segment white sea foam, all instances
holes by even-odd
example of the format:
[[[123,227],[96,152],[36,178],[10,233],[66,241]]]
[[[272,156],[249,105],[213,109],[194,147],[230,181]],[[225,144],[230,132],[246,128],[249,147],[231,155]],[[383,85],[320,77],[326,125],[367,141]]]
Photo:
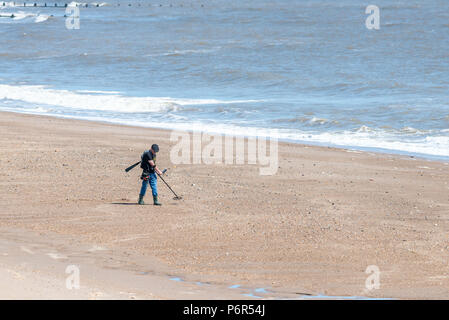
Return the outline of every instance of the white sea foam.
[[[180,106],[194,105],[217,104],[225,104],[255,102],[257,100],[234,100],[228,101],[212,99],[184,99],[165,97],[129,97],[114,93],[106,93],[103,91],[96,91],[97,93],[101,92],[103,94],[92,94],[82,93],[65,90],[57,90],[41,86],[22,86],[0,85],[0,99],[16,100],[43,105],[88,110],[111,111],[126,113],[130,113],[176,111]]]
[[[14,12],[10,12],[2,11],[0,12],[2,16],[13,16],[12,20],[21,20],[30,17],[35,17],[38,15],[31,13],[27,13],[22,11]]]
[[[412,127],[405,127],[400,130],[405,133],[420,134],[424,134],[430,131],[420,130],[416,129]]]
[[[78,90],[75,92],[80,93],[89,93],[106,94],[120,94],[120,92],[116,91],[109,91],[93,90]]]
[[[192,121],[180,122],[149,121],[141,118],[131,119],[110,118],[100,113],[95,116],[88,116],[56,113],[54,109],[36,108],[24,109],[9,107],[1,107],[0,110],[33,114],[43,114],[50,115],[62,118],[73,118],[136,126],[187,131],[192,131],[235,136],[276,138],[280,140],[323,145],[330,145],[338,147],[381,150],[414,154],[419,154],[446,158],[449,157],[449,136],[433,136],[419,139],[414,141],[401,139],[402,136],[383,131],[358,132],[352,131],[311,133],[293,129],[271,129],[256,127],[247,127],[235,125],[218,123],[204,123]]]
[[[108,5],[108,3],[104,2],[100,3],[95,2],[91,3],[92,6],[96,6],[101,7]]]
[[[73,1],[69,3],[68,6],[69,7],[84,6],[88,3],[81,3]]]
[[[51,17],[47,15],[37,15],[35,19],[35,22],[38,23],[46,21]]]
[[[167,122],[166,127],[174,127],[174,129],[199,131],[245,136],[261,136],[274,137],[281,140],[289,140],[345,147],[352,146],[350,147],[370,148],[404,152],[408,153],[423,154],[438,156],[449,157],[449,136],[439,136],[429,137],[415,141],[410,141],[402,140],[397,135],[393,135],[382,131],[374,133],[370,132],[352,132],[348,131],[334,132],[310,133],[292,129],[277,129],[251,128],[228,125],[222,125],[216,124],[212,125],[206,124],[168,124]]]
[[[34,109],[35,112],[42,113],[46,113],[50,111],[52,109],[49,109],[41,107],[36,107],[38,108]]]
[[[86,2],[79,2],[73,1],[66,5],[69,7],[77,7],[75,6],[81,7],[79,6],[83,7],[87,5],[90,5]],[[89,6],[96,6],[101,7],[106,6],[109,4],[105,2],[97,3],[99,2],[93,2],[89,4],[91,5]]]
[[[177,130],[194,131],[252,137],[258,136],[271,137],[281,140],[285,140],[343,147],[369,148],[371,149],[397,151],[407,153],[420,154],[444,157],[449,157],[449,136],[439,136],[429,137],[414,141],[401,140],[399,136],[382,131],[376,132],[355,132],[351,131],[333,132],[311,133],[293,129],[272,129],[253,127],[246,127],[219,123],[207,124],[198,122],[194,123],[137,123],[133,121],[117,121],[123,124],[162,128],[168,128]]]
[[[325,119],[313,117],[309,122],[312,124],[317,124],[321,125],[327,123],[328,121],[329,120]]]
[[[214,48],[206,49],[192,49],[176,50],[160,53],[156,53],[144,55],[144,57],[150,57],[169,56],[178,56],[197,53],[211,53],[216,51],[220,49],[222,47],[212,47]]]
[[[289,140],[309,143],[349,147],[370,148],[436,156],[449,157],[449,135],[442,131],[425,136],[410,133],[406,136],[400,132],[387,131],[378,129],[374,130],[363,126],[358,130],[353,131],[325,132],[307,132],[296,129],[273,129],[250,127],[220,123],[205,123],[190,121],[181,117],[172,122],[159,120],[155,121],[149,121],[148,117],[132,119],[125,117],[121,119],[108,117],[103,113],[99,112],[95,115],[78,115],[65,111],[61,111],[60,107],[95,111],[111,111],[123,113],[133,113],[174,111],[183,106],[211,104],[223,104],[251,102],[257,102],[257,100],[234,100],[228,101],[212,99],[181,99],[166,97],[130,97],[122,96],[118,92],[96,91],[79,91],[57,90],[42,86],[22,86],[0,85],[0,100],[7,99],[0,105],[2,110],[28,113],[52,115],[67,118],[79,118],[89,120],[103,121],[137,126],[227,134],[241,136],[263,136],[272,137],[282,140]],[[30,106],[39,105],[35,107],[21,109],[16,107],[14,101],[21,101]]]
[[[361,127],[357,129],[357,132],[370,132],[373,130],[367,126],[363,125]]]
[[[1,16],[6,17],[10,17],[12,16],[11,20],[14,21],[20,21],[29,18],[34,18],[34,22],[37,23],[43,22],[48,20],[51,17],[48,15],[44,15],[32,13],[29,13],[21,11],[14,12],[6,11],[0,11]]]

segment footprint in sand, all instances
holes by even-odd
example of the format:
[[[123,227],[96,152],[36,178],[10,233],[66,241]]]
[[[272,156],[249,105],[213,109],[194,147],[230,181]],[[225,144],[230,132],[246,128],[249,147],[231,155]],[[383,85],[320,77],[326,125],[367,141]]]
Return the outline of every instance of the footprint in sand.
[[[30,249],[26,247],[22,246],[21,245],[20,249],[25,252],[30,254],[34,254],[34,252]]]
[[[88,252],[105,251],[109,249],[107,249],[99,246],[94,245],[96,246],[91,247],[93,248],[88,249]]]
[[[67,257],[63,255],[56,253],[47,253],[46,255],[53,259],[57,260],[62,259],[67,259]]]
[[[105,296],[105,293],[100,291],[96,291],[98,292],[90,292],[89,295],[89,299],[92,300],[99,298],[101,298]]]
[[[19,273],[13,270],[6,270],[13,275],[14,279],[23,280],[25,279],[25,277]]]

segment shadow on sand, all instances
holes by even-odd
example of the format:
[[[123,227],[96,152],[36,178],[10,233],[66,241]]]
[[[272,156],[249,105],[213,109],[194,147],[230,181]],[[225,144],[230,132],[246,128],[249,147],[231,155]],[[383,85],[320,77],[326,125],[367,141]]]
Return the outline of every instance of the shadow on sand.
[[[116,202],[111,204],[116,205],[138,205],[138,203],[134,203],[122,202]]]

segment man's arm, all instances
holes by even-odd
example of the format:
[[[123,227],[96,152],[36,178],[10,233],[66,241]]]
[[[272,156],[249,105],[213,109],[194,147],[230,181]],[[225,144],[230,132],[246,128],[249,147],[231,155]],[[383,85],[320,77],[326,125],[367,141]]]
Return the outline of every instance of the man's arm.
[[[162,175],[163,173],[158,169],[153,160],[149,160],[149,163],[153,169],[154,169],[157,174]]]

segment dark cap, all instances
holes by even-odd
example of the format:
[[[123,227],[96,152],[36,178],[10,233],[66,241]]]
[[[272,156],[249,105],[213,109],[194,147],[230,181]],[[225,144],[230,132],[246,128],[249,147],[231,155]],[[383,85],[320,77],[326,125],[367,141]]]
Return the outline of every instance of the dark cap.
[[[155,153],[159,152],[159,146],[157,144],[153,144],[151,147],[151,148]]]

